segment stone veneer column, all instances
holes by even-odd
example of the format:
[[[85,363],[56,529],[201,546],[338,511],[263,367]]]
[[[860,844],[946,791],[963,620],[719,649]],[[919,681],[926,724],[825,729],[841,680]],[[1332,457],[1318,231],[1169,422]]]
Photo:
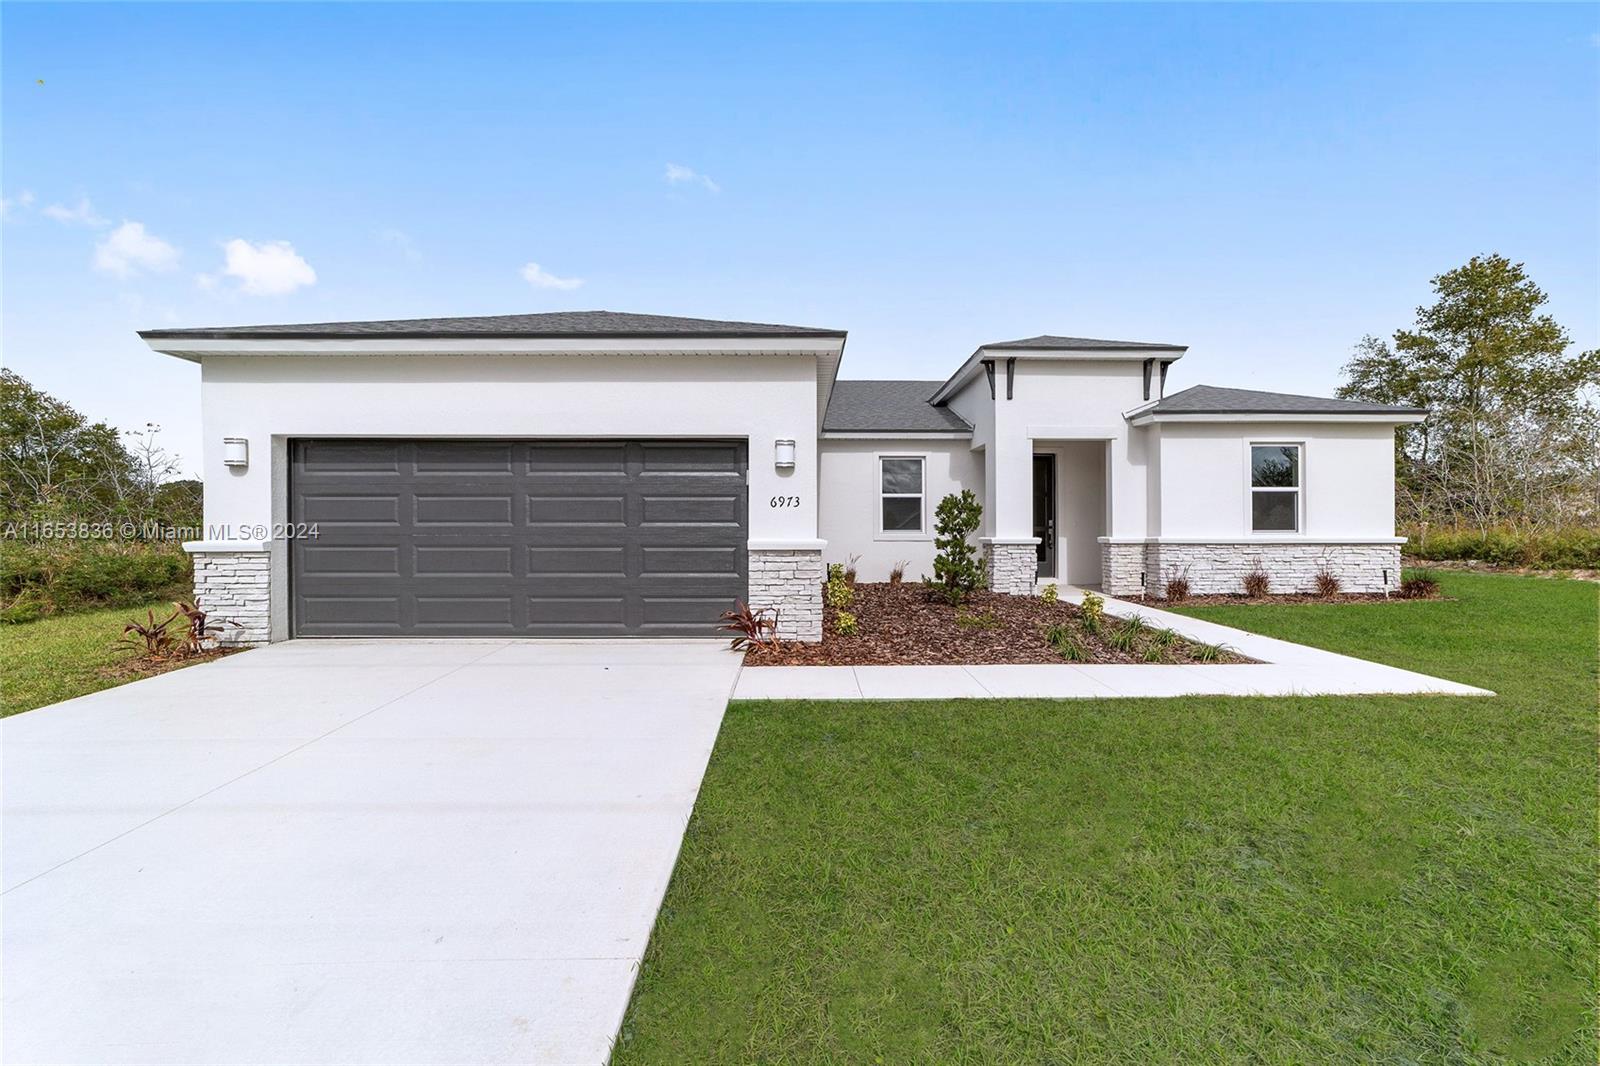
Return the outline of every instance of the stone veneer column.
[[[1114,596],[1137,596],[1145,590],[1140,577],[1146,570],[1146,545],[1142,542],[1116,542],[1102,539],[1102,589],[1106,594]]]
[[[822,587],[825,577],[822,548],[750,549],[748,553],[749,571],[749,604],[752,608],[769,607],[777,610],[778,636],[782,639],[816,644],[822,640]]]
[[[238,624],[226,625],[218,635],[219,643],[232,646],[265,644],[270,641],[271,602],[270,597],[271,559],[268,550],[232,550],[186,549],[190,551],[193,561],[195,598],[201,609],[207,612],[210,621]]]
[[[986,577],[989,591],[1017,595],[1033,595],[1037,579],[1037,538],[1006,539],[1000,538],[981,538],[980,542],[984,548]]]

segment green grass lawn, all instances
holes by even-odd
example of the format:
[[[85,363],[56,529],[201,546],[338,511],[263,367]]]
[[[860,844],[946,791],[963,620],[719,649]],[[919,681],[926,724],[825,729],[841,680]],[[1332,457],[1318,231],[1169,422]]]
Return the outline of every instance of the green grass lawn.
[[[121,607],[50,616],[31,623],[0,626],[0,718],[133,680],[134,676],[107,678],[100,671],[129,657],[113,649],[124,623],[132,619],[145,619],[147,610],[154,610],[158,621],[172,613],[172,602],[164,600],[137,607]]]
[[[736,703],[730,707],[614,1056],[616,1063],[1023,1063],[1596,1061],[1597,591],[1593,583],[1443,572],[1444,602],[1195,609],[1193,614],[1491,688],[1499,698],[1413,697],[859,703]]]

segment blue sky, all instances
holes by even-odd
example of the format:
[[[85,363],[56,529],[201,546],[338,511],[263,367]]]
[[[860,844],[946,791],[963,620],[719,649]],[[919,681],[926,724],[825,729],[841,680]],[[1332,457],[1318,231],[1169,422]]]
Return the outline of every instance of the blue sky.
[[[943,377],[981,342],[1049,332],[1190,344],[1171,386],[1211,383],[1325,393],[1357,339],[1407,324],[1432,275],[1490,250],[1524,261],[1579,345],[1595,347],[1600,329],[1600,16],[1594,6],[960,6],[86,5],[7,4],[0,18],[4,363],[97,418],[132,428],[154,420],[193,466],[199,455],[198,368],[148,352],[135,328],[602,308],[847,328],[846,377]]]

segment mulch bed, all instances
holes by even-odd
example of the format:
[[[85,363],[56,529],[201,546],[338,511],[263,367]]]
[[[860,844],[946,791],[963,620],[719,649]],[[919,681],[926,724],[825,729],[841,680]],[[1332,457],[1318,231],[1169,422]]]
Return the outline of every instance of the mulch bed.
[[[746,666],[833,665],[904,665],[1061,664],[1066,660],[1045,637],[1045,628],[1054,624],[1071,625],[1088,654],[1082,663],[1146,663],[1150,629],[1131,652],[1115,648],[1103,639],[1120,627],[1120,621],[1107,616],[1098,635],[1082,630],[1080,609],[1064,602],[1049,603],[1041,598],[976,592],[959,609],[931,595],[919,584],[856,583],[850,612],[859,620],[856,635],[843,637],[837,630],[837,610],[825,607],[823,641],[818,644],[783,642],[776,651],[752,650],[746,654]],[[1194,663],[1197,645],[1178,638],[1164,650],[1165,662]],[[1224,651],[1213,662],[1226,663],[1251,662],[1246,657]]]
[[[136,680],[181,668],[222,658],[246,649],[234,647],[212,649],[195,655],[184,657],[153,658],[131,655],[127,658],[103,667],[98,672],[101,677],[121,683]]]

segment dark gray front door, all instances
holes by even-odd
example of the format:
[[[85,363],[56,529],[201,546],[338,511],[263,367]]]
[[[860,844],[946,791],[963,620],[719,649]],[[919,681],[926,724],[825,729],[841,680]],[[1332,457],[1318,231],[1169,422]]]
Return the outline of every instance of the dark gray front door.
[[[292,627],[297,636],[650,635],[715,635],[720,614],[747,594],[746,445],[733,441],[476,441],[304,440],[292,444],[291,521],[315,525],[318,536],[291,542]]]
[[[1056,472],[1054,455],[1033,455],[1033,536],[1039,539],[1037,549],[1038,577],[1057,577],[1056,512]]]

